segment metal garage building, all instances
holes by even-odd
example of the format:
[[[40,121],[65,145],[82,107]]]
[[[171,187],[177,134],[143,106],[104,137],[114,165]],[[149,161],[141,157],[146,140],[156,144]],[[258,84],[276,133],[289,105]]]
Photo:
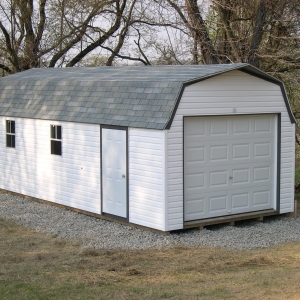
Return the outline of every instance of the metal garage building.
[[[170,231],[198,225],[204,220],[208,223],[222,217],[227,220],[241,216],[285,213],[294,211],[294,151],[295,121],[282,83],[276,79],[247,64],[230,64],[226,65],[134,67],[115,67],[48,69],[33,69],[0,79],[0,188],[98,215],[109,217],[163,231]]]

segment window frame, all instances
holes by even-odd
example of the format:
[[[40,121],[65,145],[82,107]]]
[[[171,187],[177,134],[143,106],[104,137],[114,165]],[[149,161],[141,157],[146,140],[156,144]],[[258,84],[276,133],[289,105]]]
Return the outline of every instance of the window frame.
[[[50,151],[51,155],[62,156],[62,126],[57,124],[50,124]],[[58,149],[59,146],[59,151],[57,151]]]
[[[6,147],[8,148],[15,149],[16,147],[16,141],[15,143],[16,135],[16,124],[15,120],[9,119],[4,120],[6,121],[6,126],[5,124],[6,128],[5,132],[6,138]],[[10,144],[9,142],[10,139]],[[12,125],[13,123],[13,127]]]

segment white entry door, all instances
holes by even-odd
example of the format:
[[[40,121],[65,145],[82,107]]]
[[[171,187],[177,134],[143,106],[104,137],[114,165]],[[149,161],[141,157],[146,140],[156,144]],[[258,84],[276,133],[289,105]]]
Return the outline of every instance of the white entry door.
[[[103,195],[102,212],[125,218],[127,217],[127,196],[126,171],[127,167],[126,142],[126,131],[122,130],[102,128],[102,178],[102,189]]]
[[[277,134],[276,115],[258,115],[246,116],[210,117],[186,117],[184,123],[184,217],[186,221],[257,211],[275,208],[276,199],[277,155],[276,139]]]

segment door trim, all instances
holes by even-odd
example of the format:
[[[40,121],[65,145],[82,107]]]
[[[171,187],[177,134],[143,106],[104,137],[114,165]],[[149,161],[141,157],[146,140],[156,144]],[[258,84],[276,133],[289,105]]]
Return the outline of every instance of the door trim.
[[[276,199],[274,199],[275,207],[274,211],[280,214],[280,184],[281,162],[281,113],[276,113],[269,112],[271,113],[259,113],[239,114],[235,114],[213,115],[189,115],[183,116],[182,136],[183,164],[182,168],[183,180],[183,209],[182,211],[183,223],[191,221],[185,221],[185,195],[184,191],[185,183],[184,168],[185,164],[184,155],[184,143],[185,137],[184,133],[185,123],[185,118],[198,117],[224,117],[229,116],[227,117],[242,116],[254,116],[273,115],[277,116],[277,125],[275,125],[277,132],[277,136],[275,132],[275,135],[277,139],[275,146],[277,151],[276,156],[274,163],[277,163],[276,169],[277,173],[275,177],[275,184],[277,184],[275,191],[275,195]],[[234,216],[234,214],[231,215]],[[202,220],[204,219],[199,219]],[[198,220],[193,220],[196,221]]]
[[[100,123],[100,168],[101,182],[100,186],[101,200],[101,209],[100,213],[101,215],[124,221],[129,222],[129,166],[128,161],[129,163],[128,148],[128,127],[117,126],[109,125],[101,125]],[[106,129],[121,130],[126,132],[126,218],[125,218],[107,213],[103,212],[103,182],[102,161],[102,128]]]

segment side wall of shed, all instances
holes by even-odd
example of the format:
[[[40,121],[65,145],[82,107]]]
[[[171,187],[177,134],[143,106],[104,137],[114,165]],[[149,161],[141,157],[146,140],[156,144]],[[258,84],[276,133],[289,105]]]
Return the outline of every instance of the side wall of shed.
[[[218,115],[250,114],[273,113],[281,113],[281,170],[280,177],[281,181],[280,186],[280,214],[294,211],[294,202],[293,198],[294,190],[294,135],[295,127],[290,121],[286,108],[280,87],[277,85],[250,75],[240,71],[232,71],[227,73],[214,77],[186,87],[183,94],[171,127],[167,132],[167,146],[166,150],[167,156],[167,211],[166,230],[174,230],[183,228],[183,116]]]
[[[1,151],[0,162],[0,167],[2,171],[0,174],[0,188],[79,209],[95,213],[100,214],[100,125],[95,125],[64,122],[57,122],[40,120],[4,117],[0,117],[0,147]],[[51,155],[50,150],[50,125],[62,125],[62,156],[55,155]],[[15,120],[16,128],[16,148],[10,148],[6,147],[6,138],[5,119],[10,120]]]
[[[129,128],[129,145],[128,149],[129,155],[129,221],[133,223],[164,231],[165,229],[165,194],[166,190],[165,179],[165,131],[157,130],[141,129]]]

